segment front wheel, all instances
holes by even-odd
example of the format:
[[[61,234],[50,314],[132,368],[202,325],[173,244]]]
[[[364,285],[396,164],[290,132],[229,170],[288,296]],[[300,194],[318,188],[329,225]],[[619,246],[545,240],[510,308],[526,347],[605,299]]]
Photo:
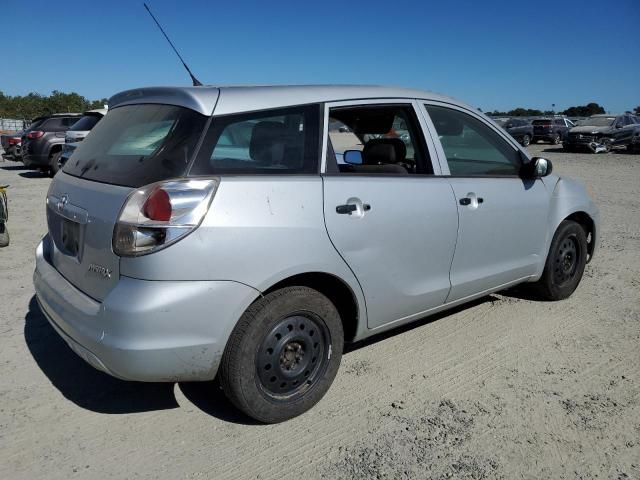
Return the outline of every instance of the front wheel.
[[[569,220],[564,220],[559,226],[553,238],[542,276],[533,286],[543,299],[553,301],[568,298],[575,290],[580,282],[584,272],[588,253],[586,233],[580,224]]]
[[[561,143],[562,139],[561,135],[560,133],[556,133],[553,137],[552,140],[552,144],[554,145],[558,145]]]
[[[531,139],[529,135],[525,135],[522,137],[521,144],[522,146],[527,147],[530,145],[531,141]]]
[[[344,338],[342,323],[337,309],[329,299],[317,291],[306,287],[286,287],[264,296],[247,309],[233,331],[225,349],[220,369],[220,382],[227,397],[237,408],[249,416],[263,423],[276,423],[298,416],[313,407],[327,392],[337,373],[341,360]]]

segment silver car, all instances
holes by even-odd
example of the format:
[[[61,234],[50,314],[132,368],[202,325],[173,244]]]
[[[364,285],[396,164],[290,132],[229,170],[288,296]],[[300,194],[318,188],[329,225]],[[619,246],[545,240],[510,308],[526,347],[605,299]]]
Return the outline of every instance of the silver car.
[[[393,88],[348,86],[283,86],[279,87],[233,87],[145,88],[121,92],[110,99],[109,111],[51,183],[46,208],[49,231],[37,248],[34,281],[40,308],[72,349],[94,367],[121,379],[143,381],[208,381],[217,376],[228,398],[244,413],[262,422],[280,422],[307,411],[326,393],[338,370],[345,342],[353,342],[515,285],[524,283],[538,299],[559,300],[572,295],[597,247],[599,212],[581,183],[551,173],[551,161],[529,157],[510,136],[474,108],[434,93]]]

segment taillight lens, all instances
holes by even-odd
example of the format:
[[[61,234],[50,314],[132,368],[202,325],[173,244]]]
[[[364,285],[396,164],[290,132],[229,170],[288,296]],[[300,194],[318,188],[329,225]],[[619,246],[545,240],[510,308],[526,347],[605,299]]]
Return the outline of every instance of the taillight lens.
[[[39,131],[35,130],[37,131],[32,131],[27,134],[27,138],[32,139],[37,139],[42,137],[43,136],[45,132],[43,131]]]
[[[127,199],[114,229],[113,244],[114,253],[121,256],[137,256],[154,252],[178,241],[197,228],[205,216],[218,185],[218,179],[183,179],[155,183],[134,191]]]
[[[17,145],[21,143],[21,139],[15,138],[9,138],[8,141],[8,145]]]

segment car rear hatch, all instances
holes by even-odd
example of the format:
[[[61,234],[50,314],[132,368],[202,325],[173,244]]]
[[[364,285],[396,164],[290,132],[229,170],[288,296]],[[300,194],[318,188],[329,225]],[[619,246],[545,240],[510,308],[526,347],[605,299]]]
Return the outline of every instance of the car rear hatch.
[[[113,252],[112,243],[114,229],[123,206],[130,193],[145,185],[164,180],[183,176],[202,136],[207,116],[186,107],[148,102],[141,98],[141,104],[131,103],[119,107],[115,106],[84,141],[80,142],[73,156],[53,179],[47,198],[47,219],[49,232],[54,244],[50,260],[52,264],[70,283],[89,296],[99,301],[103,300],[119,279],[119,257]]]
[[[532,122],[534,135],[545,135],[552,132],[553,128],[551,120],[536,120]]]
[[[49,232],[54,244],[50,260],[53,265],[69,282],[94,299],[102,300],[115,284],[119,276],[119,259],[113,252],[111,246],[114,225],[124,202],[132,188],[87,181],[61,172],[55,178],[47,196],[47,220]]]

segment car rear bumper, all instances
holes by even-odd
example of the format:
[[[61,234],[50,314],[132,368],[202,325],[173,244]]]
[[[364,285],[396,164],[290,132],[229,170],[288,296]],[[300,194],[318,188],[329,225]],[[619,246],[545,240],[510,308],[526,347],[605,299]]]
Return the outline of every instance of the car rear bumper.
[[[189,381],[210,380],[215,377],[228,337],[242,313],[259,294],[255,289],[240,283],[231,281],[149,281],[123,277],[101,303],[87,296],[66,280],[49,262],[50,240],[48,234],[37,247],[34,283],[37,299],[42,311],[53,327],[78,355],[97,369],[124,380],[147,381]]]

